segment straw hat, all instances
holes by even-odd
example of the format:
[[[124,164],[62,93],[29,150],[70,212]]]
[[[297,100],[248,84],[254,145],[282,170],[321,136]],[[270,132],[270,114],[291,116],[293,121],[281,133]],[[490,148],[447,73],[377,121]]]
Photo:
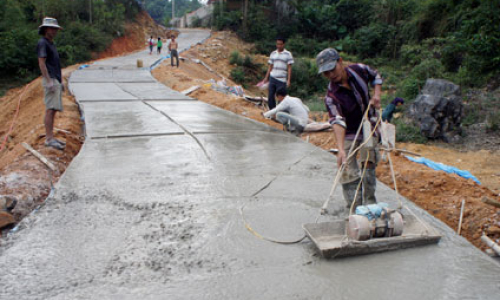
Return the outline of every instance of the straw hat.
[[[59,29],[63,29],[62,27],[58,25],[58,23],[57,19],[48,17],[44,17],[42,25],[39,26],[39,30],[38,32],[39,34],[43,34],[43,28],[48,27],[56,28]]]

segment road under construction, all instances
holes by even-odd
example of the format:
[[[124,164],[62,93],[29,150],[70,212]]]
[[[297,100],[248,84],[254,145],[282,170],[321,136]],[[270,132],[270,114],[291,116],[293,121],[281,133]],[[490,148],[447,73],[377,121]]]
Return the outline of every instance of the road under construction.
[[[158,60],[146,50],[131,55],[100,61],[72,74],[69,85],[81,108],[86,128],[86,141],[81,151],[68,168],[43,206],[21,222],[0,249],[0,272],[0,299],[310,299],[378,299],[400,297],[407,299],[496,299],[500,289],[500,266],[443,223],[404,198],[402,203],[443,236],[439,244],[385,253],[332,260],[323,259],[308,239],[292,245],[281,245],[258,239],[245,228],[240,213],[241,206],[245,206],[245,217],[255,230],[266,235],[292,240],[303,235],[302,224],[314,222],[328,194],[337,170],[333,155],[282,131],[198,101],[166,87],[152,77],[149,68],[136,68],[140,58],[146,66],[154,65]],[[181,49],[186,49],[208,38],[211,32],[202,30],[182,30],[178,40]],[[379,182],[376,197],[393,206],[398,200],[397,193]],[[344,210],[341,192],[338,188],[329,205],[329,212],[335,214]],[[326,222],[334,217],[327,215],[319,219]]]

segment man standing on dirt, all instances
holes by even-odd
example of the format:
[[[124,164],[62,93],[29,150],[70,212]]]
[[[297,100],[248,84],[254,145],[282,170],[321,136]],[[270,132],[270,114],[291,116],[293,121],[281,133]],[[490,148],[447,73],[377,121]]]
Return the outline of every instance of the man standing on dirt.
[[[44,122],[46,133],[46,137],[45,146],[51,147],[60,150],[65,149],[65,143],[54,138],[53,134],[54,120],[57,111],[63,111],[62,100],[62,94],[63,88],[60,61],[56,47],[54,44],[54,39],[61,28],[58,24],[57,20],[53,18],[44,18],[43,23],[39,28],[39,33],[43,37],[38,41],[37,48],[37,52],[39,65],[42,75],[42,82],[44,89],[44,100],[46,108],[46,112]]]
[[[264,83],[269,82],[268,93],[268,101],[269,109],[272,109],[276,107],[275,98],[275,94],[278,89],[285,87],[289,88],[291,84],[292,64],[295,62],[292,55],[290,51],[285,50],[285,46],[286,40],[280,37],[276,39],[276,45],[277,49],[271,53],[270,58],[268,62],[269,66],[265,77],[263,81]]]
[[[179,58],[177,48],[178,50],[178,44],[176,40],[176,36],[174,35],[171,36],[171,41],[169,44],[169,49],[171,56],[171,66],[174,66],[174,56],[176,59],[176,64],[178,68],[179,66]]]
[[[301,99],[293,97],[288,96],[286,88],[282,87],[276,91],[276,97],[280,103],[273,109],[268,111],[269,112],[262,113],[264,117],[268,118],[275,117],[277,121],[284,125],[286,129],[294,134],[298,135],[302,133],[308,122],[309,118],[309,109],[302,103]]]
[[[344,164],[345,168],[340,178],[343,189],[344,198],[349,206],[355,200],[357,206],[361,201],[360,192],[356,199],[354,199],[358,185],[362,182],[362,198],[363,205],[376,203],[375,191],[376,187],[376,180],[375,169],[379,159],[379,154],[376,146],[371,148],[363,147],[359,150],[360,158],[360,163],[363,167],[367,163],[367,167],[364,176],[360,177],[360,169],[356,160],[357,153],[348,158],[350,148],[353,143],[355,148],[359,147],[363,140],[369,138],[363,136],[362,130],[359,137],[355,140],[356,134],[363,121],[364,116],[369,104],[372,104],[367,116],[373,129],[378,117],[377,111],[380,107],[380,101],[382,78],[378,72],[363,64],[354,64],[346,66],[336,50],[329,48],[319,53],[316,59],[319,70],[319,74],[323,74],[330,82],[328,86],[325,104],[330,116],[330,122],[333,126],[339,151],[337,155],[337,164],[339,168]],[[369,83],[374,87],[374,96],[370,98],[369,89]],[[376,131],[373,135],[378,138]]]

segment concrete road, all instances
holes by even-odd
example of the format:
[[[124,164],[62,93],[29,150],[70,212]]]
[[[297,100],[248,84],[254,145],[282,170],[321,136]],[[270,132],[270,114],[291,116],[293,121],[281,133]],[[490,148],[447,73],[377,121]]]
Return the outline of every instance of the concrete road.
[[[444,236],[438,245],[345,259],[325,260],[317,256],[314,246],[308,240],[287,246],[266,242],[249,233],[244,226],[239,211],[244,206],[247,219],[255,230],[267,236],[288,240],[302,236],[302,223],[313,222],[329,192],[336,171],[334,156],[297,138],[253,121],[184,96],[157,83],[147,70],[134,69],[137,57],[151,64],[155,61],[146,51],[100,62],[87,69],[72,73],[70,87],[83,107],[87,129],[87,139],[80,153],[73,161],[44,207],[21,222],[20,229],[3,241],[0,250],[0,300],[38,299],[330,299],[498,299],[500,288],[500,266],[443,224],[408,201],[403,201]],[[197,43],[210,35],[205,31],[186,31],[179,36],[183,47]],[[377,198],[395,205],[396,194],[386,186],[378,184]],[[335,194],[330,211],[342,211],[343,201],[339,189]],[[251,196],[274,179],[272,183],[256,196]]]

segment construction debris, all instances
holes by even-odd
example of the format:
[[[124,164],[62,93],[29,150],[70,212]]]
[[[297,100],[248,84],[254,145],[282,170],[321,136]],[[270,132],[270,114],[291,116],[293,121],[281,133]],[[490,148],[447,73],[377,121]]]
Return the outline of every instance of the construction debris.
[[[32,154],[36,157],[42,162],[50,169],[54,172],[57,172],[58,170],[52,162],[51,162],[45,157],[37,151],[32,148],[31,146],[24,142],[22,144],[24,148],[25,148]]]
[[[500,208],[500,202],[492,199],[486,198],[488,197],[483,197],[481,201],[487,204],[491,205],[495,207]]]
[[[181,92],[184,95],[188,95],[193,92],[199,89],[201,87],[197,85],[198,86],[192,86],[192,87]]]
[[[489,238],[488,236],[484,235],[481,238],[481,240],[491,248],[496,254],[500,256],[500,246]]]

